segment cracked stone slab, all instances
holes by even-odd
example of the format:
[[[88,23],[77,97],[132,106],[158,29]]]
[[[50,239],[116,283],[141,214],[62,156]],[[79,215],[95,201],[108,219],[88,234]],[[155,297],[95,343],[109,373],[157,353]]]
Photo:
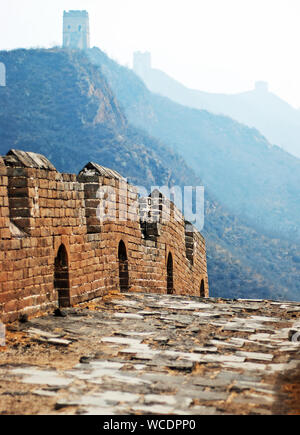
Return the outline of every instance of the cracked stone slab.
[[[56,403],[56,408],[58,409],[69,406],[77,406],[100,407],[106,407],[109,405],[117,405],[120,403],[136,403],[140,398],[140,396],[136,394],[119,391],[109,391],[109,390],[102,393],[89,394],[82,396],[75,397],[64,399],[59,399]]]
[[[231,384],[232,380],[231,382],[230,380],[225,378],[213,379],[209,379],[202,377],[197,377],[195,376],[191,381],[193,385],[205,387],[219,388],[220,387],[226,387]]]
[[[234,362],[241,363],[245,361],[245,357],[244,356],[230,355],[222,355],[219,354],[215,355],[202,355],[202,359],[207,362],[216,362],[220,363],[227,362]]]
[[[227,362],[237,362],[241,363],[246,360],[245,359],[244,357],[232,355],[219,355],[221,354],[212,355],[197,353],[188,353],[172,351],[166,351],[163,353],[167,356],[172,356],[184,359],[195,362],[216,362],[220,363]]]
[[[215,401],[225,401],[229,397],[229,393],[223,392],[212,391],[208,391],[197,389],[198,390],[192,389],[190,389],[188,393],[191,398],[196,399],[202,401],[209,401],[207,402]]]
[[[267,333],[257,333],[249,336],[249,340],[256,341],[254,340],[265,341],[269,342],[271,338],[271,334]]]
[[[48,397],[56,397],[57,394],[55,392],[47,390],[39,389],[32,391],[32,394],[39,396]]]
[[[256,330],[256,328],[252,328],[238,324],[239,323],[229,323],[231,324],[227,324],[223,326],[224,331],[228,331],[245,332],[254,333]]]
[[[292,352],[299,351],[300,349],[300,342],[282,342],[280,347],[278,349],[279,352]]]
[[[164,344],[168,342],[170,338],[167,336],[156,336],[152,338],[154,339],[153,340],[161,343],[165,343]]]
[[[156,354],[157,353],[151,352],[153,353],[147,352],[136,352],[134,356],[133,355],[133,359],[144,361],[149,361],[153,359]]]
[[[113,336],[115,337],[102,337],[99,341],[109,343],[116,344],[131,346],[135,346],[139,344],[141,344],[142,340],[140,339],[133,338],[119,337]]]
[[[274,372],[283,371],[281,372],[286,371],[292,370],[298,368],[300,363],[299,360],[292,360],[287,363],[268,364],[266,368],[268,372],[269,371]]]
[[[159,311],[139,311],[138,310],[137,315],[146,316],[161,316],[161,312]]]
[[[173,301],[169,304],[168,303],[164,301],[160,301],[159,303],[158,301],[158,306],[166,306],[170,309],[179,310],[184,310],[191,311],[201,309],[209,309],[213,308],[213,305],[208,303],[198,303],[190,301],[186,301],[188,302],[184,304],[180,303],[175,304]]]
[[[137,304],[138,306],[138,302],[133,300],[132,301],[126,300],[112,300],[111,303],[115,305],[119,305],[131,308],[132,307],[136,307]]]
[[[233,398],[233,402],[235,403],[242,404],[249,403],[257,405],[266,405],[271,406],[274,402],[274,397],[270,397],[265,395],[260,395],[253,393],[247,395],[243,397],[238,396],[238,397]]]
[[[236,342],[229,340],[231,341],[225,342],[227,341],[215,340],[210,340],[210,342],[213,346],[220,347],[238,348],[243,347],[244,343],[244,341],[236,341]]]
[[[57,334],[56,334],[45,331],[35,328],[29,328],[27,331],[29,334],[34,336],[35,335],[43,337],[48,339],[49,338],[50,338],[56,339],[62,336]]]
[[[192,371],[195,365],[194,362],[190,361],[179,360],[175,362],[171,362],[167,364],[168,368],[176,370]]]
[[[222,414],[214,407],[208,406],[195,406],[190,409],[190,413],[193,415],[218,415]]]
[[[192,316],[176,315],[170,315],[168,316],[161,316],[161,320],[165,320],[175,322],[186,324],[190,324],[193,323],[194,319]]]
[[[176,413],[173,407],[168,406],[164,405],[156,404],[151,406],[143,405],[136,405],[129,408],[133,411],[140,413],[140,412],[148,414],[156,414],[163,415],[174,414]]]
[[[73,343],[72,342],[72,341],[64,339],[56,338],[50,338],[46,341],[49,343],[55,345],[64,346],[68,346]]]
[[[133,403],[137,402],[140,398],[140,395],[121,391],[106,391],[103,393],[98,394],[101,398],[103,400],[108,404],[129,403]]]
[[[143,316],[142,315],[127,313],[113,313],[114,317],[122,319],[139,320],[143,320]]]
[[[197,317],[204,317],[219,318],[220,316],[220,314],[216,314],[208,312],[194,312],[193,315]]]
[[[224,367],[234,368],[243,370],[252,371],[265,371],[267,367],[265,364],[261,364],[248,362],[238,363],[240,362],[224,362]]]
[[[54,386],[64,387],[70,385],[74,380],[64,376],[60,376],[56,371],[52,370],[39,370],[35,368],[18,368],[11,371],[12,375],[21,375],[21,382],[29,384],[34,384]]]
[[[148,394],[144,396],[144,403],[148,405],[151,404],[155,404],[155,403],[167,405],[171,406],[175,406],[177,402],[176,397],[177,396],[171,395],[162,395]]]
[[[218,348],[213,346],[209,347],[195,347],[193,350],[193,352],[198,353],[207,353],[205,352],[212,353],[216,353],[218,352]]]
[[[258,316],[252,315],[251,318],[251,320],[262,322],[270,322],[274,323],[275,322],[279,322],[279,323],[283,322],[282,319],[276,317]]]
[[[132,337],[148,337],[154,335],[155,333],[151,331],[147,332],[129,331],[116,331],[115,334],[116,335]]]
[[[107,406],[100,406],[102,407],[94,406],[86,406],[82,409],[80,409],[75,413],[79,415],[94,416],[103,416],[114,415],[123,414],[123,416],[126,412],[122,409],[117,408],[119,407]]]
[[[264,391],[262,392],[266,392],[269,394],[274,394],[274,385],[263,383],[262,383],[261,379],[259,379],[255,380],[255,378],[251,379],[251,378],[240,377],[242,378],[235,379],[234,382],[233,389],[253,389],[257,390],[259,389]]]
[[[194,298],[160,295],[129,294],[120,301],[106,303],[101,312],[85,310],[84,315],[77,313],[62,319],[54,319],[50,316],[38,319],[28,326],[28,336],[39,337],[44,340],[69,338],[71,332],[74,345],[62,350],[62,355],[76,351],[79,343],[82,347],[76,358],[77,364],[71,369],[57,371],[46,367],[16,367],[22,371],[14,373],[15,366],[0,366],[1,379],[18,383],[31,379],[43,383],[27,387],[30,391],[27,396],[33,394],[44,404],[48,400],[52,405],[51,413],[68,408],[67,413],[102,415],[129,414],[197,415],[236,413],[242,409],[243,413],[263,413],[272,407],[272,399],[279,400],[277,380],[283,372],[293,370],[299,366],[298,354],[299,344],[290,341],[290,333],[300,327],[300,321],[292,314],[281,320],[279,306],[267,302],[219,300],[209,299],[205,302]],[[47,346],[49,353],[60,349]],[[292,304],[286,304],[286,308],[293,309]],[[252,310],[256,305],[260,308],[256,311]],[[26,331],[26,325],[22,325],[22,330]],[[94,339],[95,347],[90,346]],[[236,328],[227,330],[228,326]]]
[[[236,355],[238,355],[244,357],[247,359],[267,361],[272,361],[274,357],[274,355],[265,353],[252,352],[238,351],[237,350]]]

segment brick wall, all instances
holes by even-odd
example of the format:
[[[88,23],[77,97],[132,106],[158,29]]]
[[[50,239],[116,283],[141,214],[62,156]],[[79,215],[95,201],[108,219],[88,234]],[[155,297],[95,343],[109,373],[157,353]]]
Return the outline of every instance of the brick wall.
[[[173,204],[160,195],[153,195],[148,198],[139,198],[135,187],[130,185],[117,173],[93,163],[86,165],[79,175],[59,173],[45,157],[35,154],[12,150],[0,160],[0,313],[2,322],[15,321],[22,313],[32,317],[49,311],[59,306],[73,305],[103,295],[112,290],[120,290],[120,276],[122,291],[167,293],[167,258],[172,264],[169,280],[169,293],[197,295],[208,296],[208,282],[206,260],[205,241],[199,232],[193,231]]]

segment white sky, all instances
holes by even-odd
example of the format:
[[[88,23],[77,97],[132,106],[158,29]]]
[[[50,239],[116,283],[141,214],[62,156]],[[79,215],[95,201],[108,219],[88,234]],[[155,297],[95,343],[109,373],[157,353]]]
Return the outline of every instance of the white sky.
[[[271,90],[295,107],[300,107],[300,58],[299,53],[300,31],[300,0],[0,0],[0,49],[10,49],[22,47],[48,47],[62,44],[62,22],[63,10],[76,9],[87,9],[90,15],[91,45],[97,46],[120,63],[132,67],[132,51],[150,51],[152,55],[152,64],[154,68],[159,68],[189,87],[205,91],[231,93],[252,89],[256,80],[268,81]]]

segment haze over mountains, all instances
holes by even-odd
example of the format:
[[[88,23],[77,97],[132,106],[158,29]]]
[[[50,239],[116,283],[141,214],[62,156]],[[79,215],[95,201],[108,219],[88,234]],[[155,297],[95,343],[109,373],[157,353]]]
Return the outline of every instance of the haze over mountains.
[[[7,66],[7,86],[0,89],[0,152],[5,155],[10,148],[15,148],[42,153],[61,171],[77,172],[89,161],[94,161],[118,171],[133,183],[147,187],[164,185],[195,186],[202,184],[202,171],[206,179],[206,213],[204,233],[207,241],[211,296],[286,299],[300,300],[299,273],[300,256],[295,213],[299,200],[292,195],[299,187],[299,172],[298,160],[276,148],[274,153],[267,141],[255,130],[249,129],[229,119],[178,105],[165,98],[150,93],[138,77],[131,71],[108,58],[101,50],[95,48],[84,52],[58,49],[44,50],[17,50],[9,52],[0,52],[0,60]],[[245,213],[239,219],[223,202],[216,199],[218,195],[227,198],[233,186],[225,183],[223,168],[229,165],[234,156],[235,163],[227,170],[241,182],[239,201],[245,194],[243,190],[245,181],[255,182],[255,172],[259,175],[249,197],[260,201],[259,206],[264,208],[261,214],[268,213],[265,224],[271,219],[272,202],[275,198],[279,214],[292,234],[279,231],[275,225],[263,232],[261,225],[252,225]],[[173,149],[178,149],[186,158],[203,160],[202,164],[197,163],[195,172]],[[284,174],[281,192],[274,191],[272,183],[283,170]],[[257,168],[251,169],[254,163],[258,165],[260,160],[266,160],[271,162]],[[276,176],[267,183],[273,169]],[[289,212],[286,217],[283,212],[287,204]],[[221,183],[225,185],[220,193]]]
[[[254,228],[270,236],[300,240],[299,216],[300,212],[300,160],[279,148],[270,144],[258,130],[249,128],[227,117],[213,114],[203,110],[192,109],[175,103],[169,99],[150,92],[131,70],[121,67],[114,63],[98,49],[94,48],[89,51],[92,61],[99,64],[118,100],[122,105],[129,120],[132,124],[143,129],[180,154],[221,204],[225,205],[230,212],[244,220]]]
[[[198,109],[206,110],[212,113],[226,115],[244,124],[257,129],[264,135],[271,144],[277,145],[300,159],[300,110],[294,108],[269,90],[267,82],[256,82],[254,90],[235,94],[222,94],[205,92],[198,90],[188,88],[162,71],[151,67],[151,57],[150,53],[139,53],[135,53],[134,64],[134,71],[144,82],[151,92],[167,97],[174,101],[182,105]]]

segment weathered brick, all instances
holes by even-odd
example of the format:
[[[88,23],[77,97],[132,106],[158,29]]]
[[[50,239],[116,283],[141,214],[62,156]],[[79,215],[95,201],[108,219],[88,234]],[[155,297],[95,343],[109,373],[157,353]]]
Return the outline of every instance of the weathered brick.
[[[185,222],[180,212],[171,205],[172,212],[167,220],[163,221],[168,215],[168,208],[161,204],[161,197],[153,199],[151,203],[148,198],[140,199],[139,203],[145,207],[145,213],[141,214],[138,204],[135,188],[114,178],[103,177],[96,174],[85,177],[32,168],[10,168],[7,179],[6,171],[0,172],[0,249],[2,269],[0,273],[0,302],[5,303],[6,320],[17,318],[17,314],[24,308],[29,309],[35,315],[57,301],[59,292],[56,286],[63,282],[68,288],[64,302],[75,303],[104,294],[111,290],[120,289],[120,281],[132,291],[167,292],[167,257],[171,252],[173,263],[173,285],[175,293],[199,295],[202,278],[205,285],[205,295],[208,296],[205,244],[203,237],[198,233],[185,233]],[[61,280],[55,271],[55,258],[62,243],[65,247],[69,274]],[[96,215],[100,199],[95,197],[100,185],[106,186],[106,208],[110,207],[110,218],[100,222]],[[20,239],[10,234],[8,215],[17,226],[25,231]],[[151,227],[140,226],[140,219],[148,219],[148,213],[158,221]],[[120,253],[119,242],[123,240],[126,252]],[[123,271],[122,282],[119,276],[119,269]],[[116,221],[116,216],[121,216],[123,221]]]

